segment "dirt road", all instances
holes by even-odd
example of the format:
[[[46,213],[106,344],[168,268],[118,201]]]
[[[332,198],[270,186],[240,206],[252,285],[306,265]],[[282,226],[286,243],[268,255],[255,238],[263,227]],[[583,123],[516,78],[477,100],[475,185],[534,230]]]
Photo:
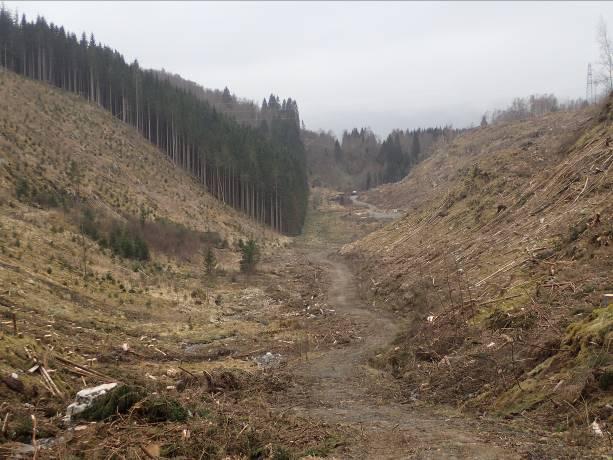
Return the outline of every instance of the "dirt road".
[[[500,445],[504,443],[505,433],[500,433],[496,444],[492,444],[492,432],[482,430],[485,421],[470,420],[450,410],[438,411],[414,403],[400,404],[389,397],[396,383],[385,374],[368,366],[368,360],[384,345],[394,337],[399,327],[398,322],[387,313],[364,303],[360,300],[352,273],[344,262],[336,258],[331,252],[319,251],[308,256],[312,262],[325,267],[329,274],[331,283],[328,294],[328,304],[337,314],[349,317],[358,325],[361,335],[351,345],[318,355],[296,366],[294,372],[308,387],[301,397],[297,395],[298,405],[292,408],[297,413],[355,428],[361,433],[359,443],[346,447],[342,456],[348,458],[418,458],[429,459],[452,458],[474,458],[487,459],[520,458]]]

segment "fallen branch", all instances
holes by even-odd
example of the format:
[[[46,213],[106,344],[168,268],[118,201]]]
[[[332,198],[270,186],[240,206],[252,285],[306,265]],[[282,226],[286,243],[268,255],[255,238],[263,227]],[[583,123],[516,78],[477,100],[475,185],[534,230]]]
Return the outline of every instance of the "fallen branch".
[[[252,350],[252,351],[236,355],[232,355],[232,358],[236,359],[239,358],[244,358],[254,354],[266,350],[263,348],[258,348],[260,349]]]
[[[503,272],[515,267],[516,265],[520,265],[529,260],[531,259],[522,259],[519,261],[513,261],[505,265],[496,271],[485,278],[476,283],[474,286],[477,287],[479,286],[489,279],[493,277],[499,273]]]
[[[54,396],[63,396],[62,392],[61,391],[54,382],[45,367],[41,365],[38,368],[38,369],[44,379],[51,389],[53,391],[51,391]]]
[[[195,378],[197,377],[196,375],[180,366],[178,366],[179,369],[184,372]]]
[[[10,412],[7,412],[4,418],[3,424],[0,433],[1,434],[4,436],[6,432],[6,428],[7,426],[8,420],[11,414]]]
[[[82,377],[93,377],[102,378],[95,374],[90,372],[85,371],[78,368],[72,368],[68,366],[64,367],[67,371],[75,374]]]
[[[68,365],[73,366],[78,369],[83,371],[88,372],[104,379],[112,381],[117,381],[117,379],[108,376],[93,369],[88,368],[79,364],[62,357],[58,355],[55,355],[55,359],[61,363]]]
[[[588,184],[589,176],[585,178],[587,179],[586,180],[583,189],[581,191],[577,196],[573,202],[573,204],[575,203],[584,192],[586,189]]]
[[[53,395],[54,394],[54,390],[53,389],[44,378],[41,373],[41,383],[44,388],[51,394]]]
[[[32,426],[32,434],[31,443],[34,448],[34,450],[33,459],[36,460],[38,452],[38,447],[36,439],[37,425],[37,420],[34,414],[31,414]]]

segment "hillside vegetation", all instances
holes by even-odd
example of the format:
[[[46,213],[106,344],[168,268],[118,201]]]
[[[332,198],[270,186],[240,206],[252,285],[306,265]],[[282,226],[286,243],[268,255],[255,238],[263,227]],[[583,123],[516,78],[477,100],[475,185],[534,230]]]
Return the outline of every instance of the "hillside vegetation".
[[[602,300],[605,293],[613,293],[613,179],[611,173],[613,161],[613,100],[599,108],[551,113],[528,120],[498,123],[469,131],[441,145],[400,183],[383,186],[366,194],[365,199],[381,207],[406,209],[405,217],[343,248],[342,252],[358,261],[365,290],[377,305],[385,304],[410,320],[391,348],[375,361],[401,379],[407,397],[455,403],[460,406],[510,415],[542,416],[562,430],[598,419],[611,421],[613,362],[613,305]]]
[[[129,216],[140,219],[143,215],[147,221],[165,219],[201,232],[215,232],[232,241],[250,234],[262,234],[262,227],[231,208],[221,203],[204,190],[193,177],[174,165],[156,148],[144,140],[136,130],[76,96],[24,78],[10,72],[1,72],[0,77],[0,125],[3,179],[1,186],[5,206],[21,184],[23,201],[35,205],[40,212],[59,210],[79,193],[81,200],[101,212],[120,219]],[[72,162],[78,173],[78,182],[71,175]],[[14,207],[19,201],[12,199]]]
[[[535,219],[546,218],[553,231],[538,248],[495,219],[527,204],[509,185],[507,209],[482,211],[477,242],[460,224],[476,219],[460,192],[466,189],[480,197],[489,184],[505,187],[494,178],[466,188],[514,157],[515,148],[474,155],[481,168],[453,174],[454,198],[445,211],[423,199],[423,216],[444,220],[441,228],[406,218],[345,249],[367,257],[361,283],[356,282],[347,264],[333,254],[338,246],[380,227],[384,221],[369,215],[361,202],[341,206],[332,190],[314,190],[304,235],[290,241],[205,193],[196,179],[174,164],[134,129],[80,96],[4,71],[0,75],[0,409],[0,457],[36,455],[40,458],[107,458],[111,452],[129,458],[155,457],[264,458],[343,457],[396,458],[411,438],[409,457],[431,452],[433,444],[442,456],[501,458],[523,455],[594,457],[595,450],[579,447],[536,425],[468,415],[443,406],[433,410],[424,400],[454,401],[482,408],[494,400],[496,409],[510,415],[529,407],[549,408],[540,386],[564,396],[550,398],[570,413],[569,424],[581,422],[583,396],[591,419],[605,419],[610,363],[605,345],[610,329],[609,309],[593,309],[609,279],[610,204],[608,128],[588,114],[551,120],[568,121],[565,148],[551,151],[559,164],[577,164],[584,177],[565,176],[563,171],[542,171],[548,195],[563,190],[551,208]],[[121,384],[80,415],[64,420],[78,390],[113,382]],[[553,219],[574,215],[575,204],[594,220],[568,234],[576,250],[567,256],[566,228]],[[479,282],[524,253],[524,244],[530,249],[529,261],[513,274],[512,286],[500,277]],[[457,259],[473,282],[462,286],[463,275],[444,261],[445,242],[471,260]],[[431,248],[416,248],[431,259],[413,269],[411,232],[423,224],[419,238]],[[417,310],[413,329],[405,329],[385,305]],[[453,141],[458,146],[496,135],[489,127]],[[554,137],[534,135],[532,125],[524,125],[539,150]],[[375,287],[373,302],[363,302],[356,286]],[[531,181],[527,172],[503,175],[515,185]],[[439,153],[419,165],[413,174],[437,173],[430,165]],[[404,331],[391,348],[380,353],[396,330]],[[368,357],[391,374],[365,365]],[[517,371],[521,394],[512,384]],[[453,159],[465,163],[463,149]],[[554,373],[557,389],[544,372]],[[512,304],[532,297],[536,303]],[[526,372],[541,362],[533,377]]]

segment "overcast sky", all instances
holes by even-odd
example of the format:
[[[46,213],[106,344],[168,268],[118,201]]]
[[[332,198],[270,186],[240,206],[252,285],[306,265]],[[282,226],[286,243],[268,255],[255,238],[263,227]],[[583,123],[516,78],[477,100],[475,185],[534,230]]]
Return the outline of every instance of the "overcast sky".
[[[585,97],[587,63],[597,61],[596,27],[601,15],[613,28],[613,3],[560,2],[528,3],[483,3],[281,2],[220,3],[176,2],[9,2],[5,5],[31,18],[39,14],[75,33],[93,32],[97,40],[119,50],[130,62],[136,57],[143,68],[163,68],[211,88],[229,87],[238,97],[260,100],[272,92],[283,98],[292,97],[298,101],[302,117],[308,128],[332,130],[339,134],[346,128],[369,126],[383,137],[393,128],[411,128],[450,124],[460,127],[478,123],[483,112],[508,104],[513,97],[552,92],[562,99]]]

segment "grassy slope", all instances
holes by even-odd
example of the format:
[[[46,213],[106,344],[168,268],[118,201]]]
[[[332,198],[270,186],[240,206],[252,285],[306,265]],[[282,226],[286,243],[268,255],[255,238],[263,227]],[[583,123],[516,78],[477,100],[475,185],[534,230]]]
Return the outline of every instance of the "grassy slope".
[[[611,110],[608,106],[583,112],[551,114],[536,120],[504,124],[472,130],[438,149],[432,157],[416,167],[404,181],[371,191],[366,198],[382,207],[407,209],[409,213],[402,219],[343,248],[344,253],[361,260],[361,277],[368,282],[370,295],[389,303],[412,319],[395,346],[380,362],[406,381],[407,393],[428,399],[446,401],[512,415],[533,409],[560,422],[567,414],[585,425],[585,401],[591,418],[612,419],[606,404],[611,402],[613,305],[601,309],[602,294],[613,291],[613,180],[611,173],[613,159]]]

